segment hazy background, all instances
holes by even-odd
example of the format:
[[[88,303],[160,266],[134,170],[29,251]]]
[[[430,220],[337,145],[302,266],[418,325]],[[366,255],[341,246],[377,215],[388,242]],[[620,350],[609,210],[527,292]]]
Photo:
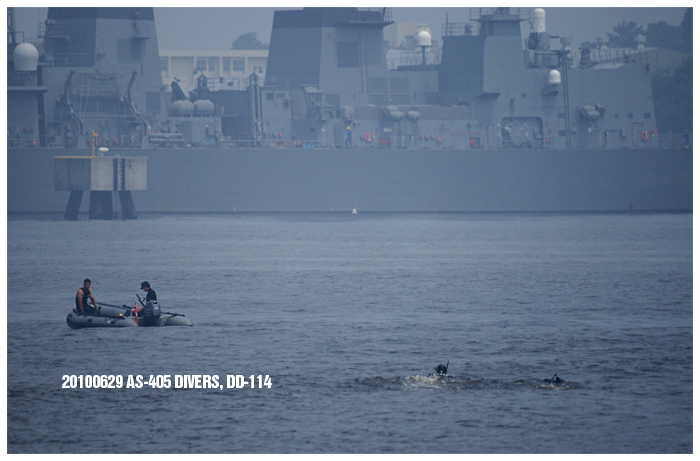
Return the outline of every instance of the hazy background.
[[[241,35],[248,32],[255,32],[260,42],[269,43],[274,11],[282,8],[293,9],[301,7],[190,7],[155,7],[156,26],[160,49],[208,49],[215,50],[230,49],[232,42]],[[552,35],[572,36],[574,50],[581,42],[595,41],[596,37],[612,30],[613,26],[623,21],[633,21],[646,28],[649,23],[664,21],[671,25],[680,25],[686,8],[643,8],[619,7],[609,8],[593,7],[557,8],[545,7],[547,30]],[[435,38],[440,38],[441,28],[448,13],[450,22],[467,22],[469,18],[469,7],[443,7],[416,8],[391,7],[394,22],[423,23],[429,25]],[[18,29],[23,30],[28,37],[35,37],[37,24],[45,19],[47,8],[17,8],[16,13]],[[529,31],[529,24],[523,23],[523,31]],[[112,4],[102,6],[118,6]]]

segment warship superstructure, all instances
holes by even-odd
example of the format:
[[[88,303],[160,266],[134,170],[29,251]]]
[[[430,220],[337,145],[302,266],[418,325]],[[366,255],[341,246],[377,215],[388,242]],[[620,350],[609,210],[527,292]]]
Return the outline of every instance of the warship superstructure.
[[[28,45],[18,43],[15,30],[8,30],[8,207],[11,212],[64,210],[67,193],[55,192],[53,156],[89,156],[97,146],[121,157],[148,157],[148,188],[133,193],[137,210],[160,212],[322,211],[359,209],[365,211],[523,211],[692,210],[692,148],[661,148],[655,118],[649,65],[641,52],[608,53],[604,58],[588,52],[572,54],[569,38],[548,35],[542,8],[465,8],[465,22],[445,22],[442,33],[443,44],[440,64],[421,62],[388,69],[382,29],[392,23],[390,8],[308,8],[275,12],[265,79],[252,73],[244,90],[221,89],[202,72],[193,91],[184,91],[176,81],[162,82],[153,8],[50,8],[35,46],[37,66],[24,66],[24,53],[33,54]],[[419,33],[415,42],[425,50],[432,40]],[[523,39],[520,24],[529,20],[532,32]]]

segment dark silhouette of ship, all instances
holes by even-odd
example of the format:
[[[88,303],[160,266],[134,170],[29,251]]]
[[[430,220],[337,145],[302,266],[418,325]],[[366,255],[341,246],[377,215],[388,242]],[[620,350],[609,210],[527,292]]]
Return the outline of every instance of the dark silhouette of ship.
[[[148,157],[148,189],[132,193],[138,210],[165,212],[286,211],[330,211],[357,207],[363,211],[586,211],[635,210],[692,210],[692,149],[663,147],[656,125],[648,61],[636,50],[572,53],[567,37],[553,37],[545,31],[543,10],[524,8],[470,8],[465,23],[444,23],[442,57],[438,64],[415,63],[388,70],[382,29],[392,23],[390,9],[308,8],[275,12],[265,79],[252,73],[244,90],[219,89],[204,71],[189,94],[176,82],[162,82],[153,8],[51,8],[41,28],[37,68],[25,67],[16,34],[8,20],[8,167],[8,211],[63,211],[67,192],[54,192],[54,156],[87,156],[96,146],[109,149],[109,156]],[[531,21],[533,30],[523,41],[520,22]]]

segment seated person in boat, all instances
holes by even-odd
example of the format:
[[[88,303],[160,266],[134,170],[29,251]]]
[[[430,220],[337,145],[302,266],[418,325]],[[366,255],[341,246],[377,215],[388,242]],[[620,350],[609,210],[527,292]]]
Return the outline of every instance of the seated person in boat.
[[[151,287],[149,283],[150,282],[144,281],[141,285],[141,289],[147,292],[146,297],[146,301],[156,301],[157,299],[156,293]]]
[[[91,283],[91,279],[84,279],[84,285],[77,292],[75,300],[76,306],[76,310],[80,313],[93,314],[96,312],[96,308],[97,304],[90,290]],[[89,299],[92,304],[91,306],[88,302]]]

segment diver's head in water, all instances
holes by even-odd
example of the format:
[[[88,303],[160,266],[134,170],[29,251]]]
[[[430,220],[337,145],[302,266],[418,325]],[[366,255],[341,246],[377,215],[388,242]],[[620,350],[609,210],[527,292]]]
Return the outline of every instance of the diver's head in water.
[[[437,375],[447,375],[447,370],[449,365],[449,361],[448,360],[447,365],[440,364],[435,368]]]
[[[551,379],[543,379],[543,382],[548,383],[561,383],[565,381],[559,377],[558,374],[559,373],[555,373]]]

